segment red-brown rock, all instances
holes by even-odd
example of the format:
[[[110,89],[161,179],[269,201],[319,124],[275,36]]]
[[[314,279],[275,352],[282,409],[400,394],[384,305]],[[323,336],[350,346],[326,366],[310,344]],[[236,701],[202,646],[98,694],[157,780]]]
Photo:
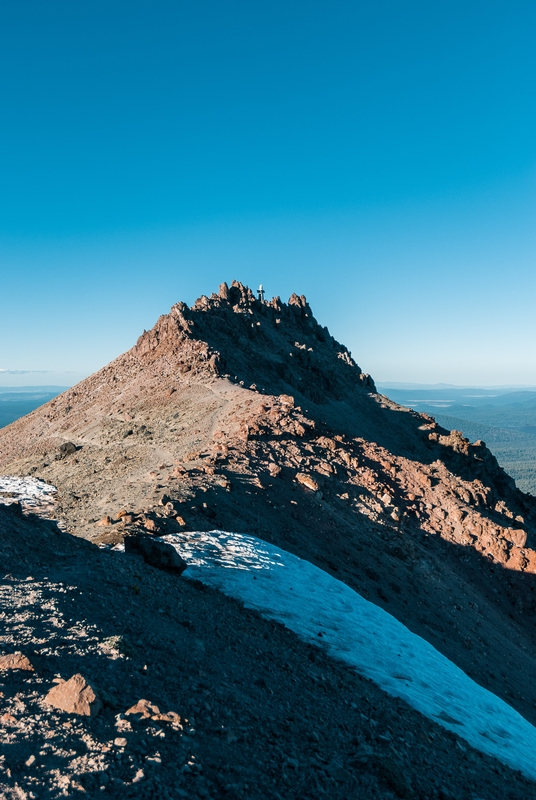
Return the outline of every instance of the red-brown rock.
[[[48,693],[45,698],[45,702],[54,707],[67,712],[85,716],[94,717],[98,714],[102,707],[102,702],[93,688],[81,674],[75,674],[68,680],[54,686]]]
[[[20,653],[14,653],[12,654],[8,654],[0,657],[0,671],[15,670],[33,671],[34,669],[27,657]]]
[[[125,712],[125,716],[134,715],[138,716],[141,719],[148,719],[160,714],[160,710],[156,705],[145,699],[140,699],[135,705],[131,707]]]
[[[137,716],[139,720],[145,720],[149,719],[177,727],[181,724],[181,716],[175,712],[171,711],[165,713],[161,713],[159,707],[145,699],[140,699],[137,703],[126,711],[124,716]]]
[[[296,481],[311,491],[318,491],[318,484],[311,476],[306,473],[298,473],[296,476]]]

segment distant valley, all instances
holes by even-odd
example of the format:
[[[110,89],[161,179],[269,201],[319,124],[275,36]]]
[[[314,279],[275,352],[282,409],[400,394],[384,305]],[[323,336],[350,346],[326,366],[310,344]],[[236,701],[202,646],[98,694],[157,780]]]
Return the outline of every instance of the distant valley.
[[[378,385],[379,391],[401,404],[433,416],[439,424],[450,430],[459,430],[471,441],[484,440],[503,468],[515,479],[518,486],[523,491],[536,495],[536,389],[517,389],[505,387],[494,389],[447,387],[402,388],[392,384]]]

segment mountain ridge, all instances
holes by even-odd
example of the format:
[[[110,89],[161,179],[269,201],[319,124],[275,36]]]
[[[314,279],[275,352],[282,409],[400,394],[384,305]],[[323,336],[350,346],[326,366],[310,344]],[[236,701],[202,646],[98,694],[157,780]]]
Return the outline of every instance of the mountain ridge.
[[[471,443],[458,432],[440,427],[431,416],[405,409],[377,392],[373,380],[360,369],[349,353],[315,320],[305,298],[293,295],[287,305],[277,299],[261,303],[246,286],[236,282],[189,306],[177,304],[140,338],[131,350],[40,409],[0,431],[0,470],[6,474],[35,475],[58,487],[57,516],[68,531],[102,545],[114,546],[130,536],[216,528],[253,534],[314,563],[388,611],[439,650],[481,685],[503,698],[531,722],[536,722],[536,691],[530,680],[536,651],[532,621],[536,607],[535,500],[519,491],[482,442]]]

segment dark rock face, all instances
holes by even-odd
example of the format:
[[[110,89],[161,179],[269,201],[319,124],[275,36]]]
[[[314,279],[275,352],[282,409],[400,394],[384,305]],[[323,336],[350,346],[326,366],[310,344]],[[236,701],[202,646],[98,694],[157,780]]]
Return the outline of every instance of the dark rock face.
[[[180,575],[187,568],[187,564],[172,546],[166,542],[141,534],[137,534],[125,537],[125,552],[133,554],[141,555],[146,563],[159,569],[170,570]]]

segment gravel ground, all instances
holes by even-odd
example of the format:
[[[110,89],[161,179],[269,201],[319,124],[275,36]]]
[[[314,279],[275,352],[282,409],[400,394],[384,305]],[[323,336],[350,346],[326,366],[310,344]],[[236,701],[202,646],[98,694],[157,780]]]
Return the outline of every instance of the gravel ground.
[[[279,624],[268,622],[231,599],[192,580],[155,570],[136,558],[97,547],[59,530],[53,522],[18,515],[16,506],[0,509],[3,578],[0,583],[1,653],[23,652],[35,670],[1,672],[1,778],[3,797],[55,798],[79,796],[242,798],[447,798],[451,799],[536,798],[536,785],[490,758],[484,756],[316,648],[306,644]],[[44,697],[57,680],[66,678],[81,672],[102,698],[105,708],[94,719],[61,712],[47,705]],[[141,698],[180,715],[180,723],[174,726],[124,715]]]

